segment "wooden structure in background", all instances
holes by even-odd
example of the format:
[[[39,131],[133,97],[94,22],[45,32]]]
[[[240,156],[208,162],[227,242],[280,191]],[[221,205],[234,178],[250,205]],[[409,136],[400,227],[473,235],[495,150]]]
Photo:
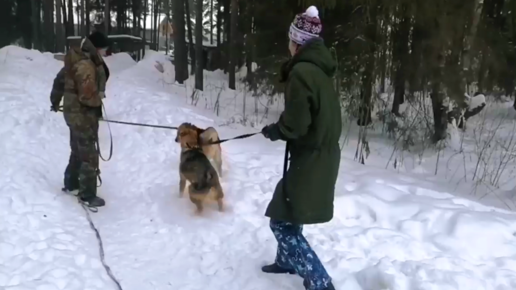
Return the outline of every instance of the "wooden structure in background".
[[[110,47],[108,49],[108,54],[114,53],[125,52],[129,54],[136,62],[142,59],[144,54],[145,45],[142,40],[142,38],[130,35],[107,35],[111,43]],[[67,38],[67,46],[68,50],[71,46],[79,46],[83,38],[79,36],[71,36]]]

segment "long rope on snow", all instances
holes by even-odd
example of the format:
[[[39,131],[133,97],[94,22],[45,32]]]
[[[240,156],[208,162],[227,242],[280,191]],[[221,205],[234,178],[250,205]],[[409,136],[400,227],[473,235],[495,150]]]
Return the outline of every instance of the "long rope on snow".
[[[102,239],[98,230],[95,226],[92,220],[90,215],[89,210],[85,205],[81,203],[81,205],[84,210],[91,229],[95,232],[97,240],[98,240],[99,248],[99,253],[101,261],[102,264],[105,269],[107,274],[111,279],[117,286],[118,290],[123,290],[123,289],[120,283],[116,277],[115,277],[110,268],[106,263],[105,261],[105,257]]]

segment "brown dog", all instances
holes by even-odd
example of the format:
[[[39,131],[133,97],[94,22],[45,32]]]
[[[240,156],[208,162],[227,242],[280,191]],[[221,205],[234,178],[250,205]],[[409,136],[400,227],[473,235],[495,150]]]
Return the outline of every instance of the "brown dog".
[[[175,142],[179,143],[179,135],[181,130],[185,130],[187,129],[196,131],[199,137],[198,142],[201,146],[203,152],[207,157],[214,165],[216,170],[220,177],[222,177],[222,159],[221,144],[210,144],[210,142],[215,142],[220,140],[218,133],[213,127],[209,127],[206,129],[202,129],[195,126],[189,123],[184,123],[179,126],[176,137]]]
[[[209,127],[200,134],[200,138],[202,146],[202,150],[209,160],[214,163],[217,171],[220,177],[222,177],[222,166],[221,149],[221,145],[217,144],[205,145],[211,142],[219,141],[220,139],[217,131],[213,127]]]
[[[204,202],[216,201],[218,204],[219,211],[223,211],[223,200],[224,194],[216,171],[208,159],[207,155],[203,151],[201,140],[201,135],[204,131],[188,123],[183,123],[179,128],[177,133],[176,142],[180,143],[181,147],[180,165],[179,167],[180,177],[179,194],[181,198],[187,188],[190,199],[197,207],[197,213],[202,213]]]

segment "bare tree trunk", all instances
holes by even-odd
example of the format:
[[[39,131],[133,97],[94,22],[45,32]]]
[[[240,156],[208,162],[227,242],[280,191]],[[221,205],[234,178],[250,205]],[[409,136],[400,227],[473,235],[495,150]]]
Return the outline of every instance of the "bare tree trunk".
[[[169,48],[170,48],[169,43],[169,35],[170,15],[169,10],[170,12],[170,4],[169,0],[165,0],[165,2],[164,2],[166,6],[165,5],[166,20],[166,24],[164,28],[165,30],[165,37],[166,53],[168,56]]]
[[[231,16],[230,12],[231,6],[231,0],[219,0],[223,2],[223,29],[222,40],[223,46],[221,50],[221,64],[224,70],[224,73],[228,73],[229,66],[230,50],[231,43],[230,30],[230,20]]]
[[[186,14],[185,18],[187,22],[188,38],[189,39],[188,48],[190,53],[190,57],[191,65],[190,75],[194,75],[195,74],[196,66],[196,59],[195,48],[194,44],[193,39],[192,25],[190,17],[190,12],[189,0],[185,0],[185,14]]]
[[[217,16],[216,14],[217,20],[217,24],[216,22],[217,28],[217,47],[219,48],[221,44],[222,38],[221,40],[222,26],[222,19],[223,17],[221,7],[222,9],[221,1],[224,1],[222,0],[218,0],[217,3]],[[219,62],[220,64],[220,61]]]
[[[80,0],[80,12],[81,36],[84,37],[86,36],[85,21],[85,0]]]
[[[254,40],[253,27],[254,15],[253,11],[254,7],[254,2],[251,0],[247,0],[246,19],[245,18],[246,25],[246,32],[245,30],[246,38],[246,57],[247,77],[247,81],[251,90],[255,90],[254,77],[253,67],[254,53]]]
[[[363,89],[361,95],[361,103],[359,109],[359,118],[357,121],[357,125],[362,126],[368,126],[372,121],[371,113],[372,107],[372,102],[374,79],[374,73],[376,58],[376,52],[377,50],[376,45],[378,34],[378,4],[374,1],[369,15],[372,22],[367,25],[370,26],[370,34],[366,36],[369,40],[369,50],[366,59],[365,69],[362,78]]]
[[[54,4],[53,0],[44,0],[43,4],[44,26],[45,50],[50,52],[54,52],[55,48],[54,31],[53,14],[54,10]]]
[[[142,41],[143,45],[142,60],[145,56],[146,46],[146,42],[147,28],[146,23],[148,11],[148,0],[143,0],[143,26]],[[176,0],[171,0],[174,1]]]
[[[415,3],[411,6],[412,14],[414,18],[412,30],[412,38],[410,46],[409,65],[409,73],[407,77],[409,85],[410,94],[414,95],[413,94],[417,91],[422,91],[427,89],[422,85],[424,77],[421,76],[421,69],[424,58],[424,51],[425,51],[423,43],[426,34],[428,34],[426,26],[424,22],[425,15],[425,11],[419,5],[418,7],[419,3]]]
[[[91,26],[90,13],[91,9],[91,5],[89,0],[86,0],[85,3],[85,34],[88,35],[90,34]]]
[[[237,89],[236,88],[236,75],[235,69],[237,62],[237,32],[238,10],[238,0],[231,0],[231,40],[229,44],[229,82],[228,87],[233,90]]]
[[[63,40],[64,34],[62,21],[61,12],[62,14],[62,9],[61,0],[56,0],[56,12],[55,10],[56,18],[56,52],[64,52],[64,38]]]
[[[214,5],[214,0],[210,0],[210,44],[213,44],[214,40],[214,25],[213,21]]]
[[[73,4],[73,0],[68,0],[68,27],[70,35],[71,35],[75,36],[76,34],[74,20],[74,13]]]
[[[157,2],[156,19],[157,26],[156,41],[159,46],[160,41],[160,37],[159,28],[161,22],[160,19],[160,13],[163,2],[162,1],[164,0],[158,0]]]
[[[409,50],[410,16],[407,5],[403,4],[401,8],[402,10],[402,17],[397,30],[394,35],[394,44],[393,57],[395,73],[394,80],[394,97],[392,109],[392,113],[398,116],[400,115],[399,110],[400,105],[404,103],[406,86],[405,88],[408,66]]]
[[[31,0],[32,22],[32,44],[33,48],[37,50],[41,50],[40,35],[39,31],[40,17],[39,0]]]
[[[61,7],[62,15],[62,21],[61,19],[62,26],[64,29],[65,40],[64,44],[66,45],[66,38],[72,34],[69,30],[67,15],[66,0],[57,0],[55,1],[59,1]]]
[[[196,66],[195,79],[195,89],[203,91],[203,0],[197,0],[196,14],[195,37]]]
[[[136,36],[140,36],[138,34],[139,29],[138,28],[138,17],[139,11],[138,4],[137,0],[132,0],[131,6],[132,8],[132,30],[132,34]]]
[[[175,74],[175,78],[178,83],[182,84],[188,77],[188,51],[186,46],[185,19],[185,5],[184,0],[173,0],[173,12],[174,34],[174,54]]]
[[[389,42],[388,35],[388,27],[390,26],[392,27],[389,20],[388,24],[385,18],[384,19],[383,24],[381,28],[381,35],[382,39],[381,43],[380,60],[380,65],[381,73],[380,75],[381,93],[385,93],[386,89],[386,83],[388,63],[387,58],[388,46]],[[387,18],[392,15],[390,13],[386,13]]]
[[[441,20],[438,19],[435,25],[433,38],[429,54],[434,64],[431,73],[431,88],[432,92],[431,94],[433,115],[434,119],[434,129],[433,142],[435,143],[446,138],[447,128],[448,122],[446,109],[444,106],[444,98],[445,98],[443,86],[444,81],[443,76],[444,70],[446,63],[446,51],[444,47],[445,39],[444,41],[441,29],[444,29],[439,25]]]
[[[223,1],[224,6],[223,13],[223,26],[224,24],[223,31],[223,42],[229,41],[230,35],[230,21],[231,15],[230,13],[231,5],[230,5],[232,0],[221,0],[219,1]]]
[[[110,9],[109,0],[104,0],[105,5],[104,6],[104,33],[109,36],[111,21]],[[146,1],[148,0],[143,0]]]
[[[154,18],[154,37],[153,42],[155,43],[156,47],[156,51],[158,51],[160,50],[159,43],[159,38],[158,33],[159,35],[159,26],[158,15],[159,5],[158,1],[160,0],[155,0],[154,3],[154,12],[153,10]]]
[[[473,80],[473,77],[470,72],[472,67],[472,64],[470,51],[472,46],[475,41],[476,35],[477,35],[478,27],[482,13],[483,6],[480,0],[472,0],[471,23],[468,33],[466,36],[464,44],[464,50],[462,55],[463,71],[465,79],[464,82],[466,86],[469,86]]]
[[[151,45],[155,45],[155,21],[154,12],[156,8],[156,1],[158,0],[151,0],[151,11],[150,15],[151,19],[151,33],[150,42],[153,44]],[[157,52],[157,47],[155,47],[156,50]],[[182,1],[184,0],[180,0]]]
[[[432,102],[432,106],[434,121],[434,131],[433,142],[435,143],[446,138],[447,126],[448,122],[447,119],[446,110],[443,105],[444,95],[442,88],[442,83],[441,85],[440,77],[436,77],[432,83],[432,91],[431,96]]]

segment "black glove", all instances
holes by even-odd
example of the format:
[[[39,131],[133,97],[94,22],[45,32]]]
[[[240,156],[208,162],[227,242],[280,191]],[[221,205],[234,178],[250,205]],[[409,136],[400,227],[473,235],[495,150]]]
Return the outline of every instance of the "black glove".
[[[102,119],[103,117],[102,107],[97,107],[99,108],[94,108],[94,110],[95,114],[98,119]]]
[[[59,112],[59,104],[55,105],[56,104],[52,104],[50,110],[54,112]]]
[[[272,141],[276,141],[282,139],[283,136],[280,130],[278,125],[275,122],[274,124],[268,125],[264,127],[263,128],[261,132],[264,136],[264,137],[269,139]]]

